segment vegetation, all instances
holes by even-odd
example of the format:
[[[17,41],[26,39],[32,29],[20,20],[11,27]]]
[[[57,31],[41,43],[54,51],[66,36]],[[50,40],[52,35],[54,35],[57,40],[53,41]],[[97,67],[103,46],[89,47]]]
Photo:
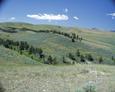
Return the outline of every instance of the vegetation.
[[[36,48],[32,46],[30,46],[27,42],[23,41],[18,42],[20,41],[13,42],[15,41],[11,40],[7,40],[9,39],[5,40],[4,40],[0,38],[0,45],[2,45],[6,48],[7,48],[18,51],[19,52],[21,53],[19,54],[24,54],[26,51],[27,55],[28,56],[29,56],[33,59],[34,59],[32,55],[33,55],[38,58],[42,58],[41,59],[45,58],[45,56],[42,49],[40,48]]]
[[[21,55],[24,54],[30,57],[32,59],[38,60],[39,62],[39,58],[40,59],[44,60],[41,62],[44,62],[46,64],[54,64],[52,65],[57,64],[58,64],[57,59],[56,57],[53,58],[50,54],[47,59],[46,61],[46,57],[42,49],[40,48],[36,48],[30,45],[26,42],[24,41],[19,41],[21,42],[17,41],[15,42],[12,40],[7,40],[9,39],[5,40],[4,40],[0,38],[0,45],[2,45],[6,48],[7,48],[20,52]],[[73,53],[69,53],[69,58],[73,60],[76,60],[74,55],[71,54]],[[67,63],[68,62],[64,61],[64,56],[63,58],[63,63]],[[26,51],[26,54],[25,53]],[[37,58],[34,58],[35,57]]]
[[[26,42],[24,41],[19,41],[21,42],[17,41],[15,42],[12,40],[7,40],[9,39],[6,40],[0,39],[0,45],[2,45],[6,48],[7,48],[18,51],[19,52],[21,53],[19,54],[24,54],[26,51],[27,54],[26,55],[30,57],[32,59],[38,60],[38,62],[40,58],[41,60],[42,58],[42,62],[44,62],[46,64],[58,64],[56,57],[53,58],[50,54],[47,59],[46,61],[46,57],[48,56],[46,56],[41,48],[36,48],[30,45]],[[69,58],[74,62],[69,64],[75,64],[75,61],[77,63],[78,62],[84,62],[82,63],[86,62],[86,60],[90,61],[94,61],[94,59],[92,55],[90,54],[86,54],[86,56],[80,54],[79,48],[76,53],[76,55],[72,53],[70,53],[68,54],[68,58]],[[101,64],[103,62],[103,58],[101,57],[99,57],[99,63]],[[66,64],[67,63],[68,65],[68,63],[65,59],[65,58],[64,56],[62,62]],[[80,58],[80,61],[78,61],[77,57],[78,58]],[[35,57],[38,58],[38,59],[33,58]]]
[[[76,89],[81,89],[81,92],[87,92],[84,90],[87,90],[91,88],[93,91],[93,87],[96,88],[96,92],[114,92],[115,90],[115,81],[113,81],[115,77],[115,68],[114,66],[106,65],[92,64],[88,65],[84,64],[80,64],[65,66],[67,65],[59,65],[55,66],[51,65],[29,65],[21,64],[16,65],[14,64],[10,65],[6,64],[0,64],[0,77],[2,85],[5,89],[5,92],[27,92],[31,91],[32,92],[36,92],[36,90],[39,92],[43,92],[44,89],[47,92],[75,92],[78,90]],[[94,85],[90,84],[88,84],[92,82],[94,83]]]
[[[99,58],[99,63],[101,64],[103,61],[103,57],[101,55]]]
[[[36,90],[40,92],[76,92],[76,88],[81,88],[80,92],[114,92],[115,90],[114,86],[115,84],[114,80],[115,76],[115,71],[114,66],[106,65],[102,65],[105,64],[111,64],[111,65],[115,64],[115,45],[114,41],[115,37],[115,34],[110,32],[94,31],[89,30],[91,29],[73,28],[68,28],[60,26],[44,25],[34,25],[26,23],[0,23],[0,76],[1,82],[3,86],[1,88],[5,89],[6,92],[21,92],[25,91],[27,92],[31,91],[32,92],[36,92]],[[91,81],[96,84],[94,85],[84,85]],[[66,66],[66,64],[72,64],[74,65],[70,65]],[[106,36],[101,36],[104,35]]]
[[[92,55],[90,54],[86,54],[86,58],[90,61],[94,61],[94,59]]]
[[[114,34],[109,32],[106,32],[106,34],[107,38],[102,36],[104,32],[98,31],[90,31],[86,29],[78,28],[68,28],[60,26],[44,25],[34,25],[26,23],[0,23],[0,28],[2,32],[0,35],[0,36],[2,39],[6,39],[13,40],[13,41],[18,43],[15,44],[19,44],[18,42],[22,42],[20,46],[21,47],[12,46],[8,47],[12,50],[14,50],[18,52],[22,55],[24,55],[31,58],[31,59],[36,60],[42,62],[46,62],[49,56],[52,56],[52,58],[56,58],[57,63],[63,63],[63,55],[66,61],[66,62],[64,60],[64,63],[72,62],[79,63],[81,63],[82,60],[86,62],[85,63],[89,62],[93,63],[101,63],[99,62],[99,58],[102,57],[103,58],[103,62],[100,62],[103,63],[110,64],[114,64],[114,60],[112,57],[113,55],[113,58],[115,54],[114,45],[115,47],[113,40],[111,39],[114,39]],[[39,54],[35,54],[35,49],[38,48],[42,49],[41,54],[39,51]],[[27,47],[22,48],[25,44]],[[3,45],[7,47],[7,44],[5,44]],[[28,45],[26,44],[29,43]],[[42,52],[43,50],[43,54]]]
[[[84,91],[87,92],[96,92],[96,90],[95,85],[89,84],[88,85],[87,84],[85,88],[84,86]]]

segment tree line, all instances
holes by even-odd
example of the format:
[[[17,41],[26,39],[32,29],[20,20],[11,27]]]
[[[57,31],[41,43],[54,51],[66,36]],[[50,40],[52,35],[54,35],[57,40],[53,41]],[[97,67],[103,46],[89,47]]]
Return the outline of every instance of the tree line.
[[[50,33],[62,35],[69,38],[69,40],[70,38],[72,42],[76,42],[77,41],[81,42],[83,39],[81,36],[75,33],[68,33],[55,30],[35,30],[23,27],[24,28],[20,28],[20,30],[27,31],[32,31],[37,33],[42,32],[46,33]]]
[[[5,40],[1,38],[0,39],[0,45],[2,45],[6,48],[11,49],[17,51],[21,54],[25,54],[26,52],[26,55],[35,60],[39,60],[37,61],[41,60],[43,62],[41,63],[48,64],[57,64],[59,63],[56,57],[50,56],[52,55],[45,54],[42,48],[37,48],[31,45],[30,45],[25,41],[15,41],[7,39]],[[98,62],[99,64],[103,63],[104,60],[102,56],[98,57],[98,59],[96,60],[94,56],[90,53],[86,54],[81,53],[81,52],[78,48],[75,53],[69,53],[65,56],[62,57],[62,63],[67,64],[83,63],[87,63],[87,61],[89,61],[95,63],[95,61],[99,61]],[[112,56],[112,60],[115,60],[114,56],[113,58]]]
[[[57,60],[56,57],[52,57],[51,55],[47,55],[43,52],[42,48],[37,48],[31,45],[30,45],[25,41],[15,41],[7,39],[5,40],[1,38],[0,39],[0,45],[2,45],[6,48],[14,50],[20,53],[20,54],[24,54],[24,56],[26,52],[26,55],[30,57],[32,59],[39,60],[37,61],[41,60],[43,62],[41,63],[50,64],[57,64]]]
[[[70,38],[72,42],[76,42],[77,41],[81,42],[83,39],[80,35],[73,33],[68,33],[55,30],[36,30],[23,27],[24,28],[17,28],[11,27],[7,27],[5,28],[0,28],[0,30],[2,30],[4,32],[13,33],[17,33],[16,29],[17,30],[18,29],[24,31],[32,31],[38,33],[40,32],[51,33],[62,35],[69,38],[69,40]]]
[[[92,62],[92,63],[99,63],[100,64],[103,63],[104,60],[102,56],[99,56],[97,59],[91,53],[86,53],[86,54],[81,53],[80,50],[78,48],[77,51],[75,53],[68,53],[65,58],[65,56],[63,56],[63,63],[65,63],[66,64],[67,63],[67,64],[70,64],[71,63],[71,64],[75,64],[75,63],[88,63],[88,62]],[[72,62],[71,61],[69,62],[69,60],[65,59],[68,58],[73,61]],[[95,62],[96,61],[96,62]],[[97,62],[98,61],[98,62]]]

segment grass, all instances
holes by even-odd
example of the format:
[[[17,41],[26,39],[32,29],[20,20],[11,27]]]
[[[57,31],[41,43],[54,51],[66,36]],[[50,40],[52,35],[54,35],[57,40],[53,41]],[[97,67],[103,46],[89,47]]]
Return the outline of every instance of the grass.
[[[0,79],[3,86],[6,90],[6,92],[44,92],[74,92],[79,88],[83,88],[86,84],[90,82],[94,83],[94,84],[96,88],[96,92],[111,92],[111,90],[115,90],[114,85],[115,85],[115,81],[114,76],[115,78],[115,68],[114,66],[102,65],[92,65],[79,64],[75,65],[67,65],[69,66],[61,65],[56,66],[48,65],[9,65],[0,65]]]
[[[0,82],[7,92],[76,92],[77,89],[83,89],[88,83],[92,83],[95,85],[96,91],[97,92],[115,92],[115,67],[112,65],[106,65],[102,64],[98,65],[94,64],[86,64],[64,65],[45,65],[38,62],[24,55],[20,55],[18,52],[4,48],[3,46],[0,46]],[[36,47],[40,47],[44,50],[46,54],[50,54],[57,57],[58,58],[58,62],[61,62],[61,58],[65,55],[70,52],[75,53],[77,49],[80,49],[81,53],[91,53],[97,59],[98,56],[103,56],[104,60],[104,62],[113,64],[112,63],[111,56],[115,56],[115,43],[114,41],[115,37],[115,33],[110,32],[96,31],[92,31],[88,29],[76,28],[67,28],[58,26],[46,25],[34,25],[26,23],[0,23],[0,27],[6,27],[11,26],[16,28],[20,28],[24,27],[33,29],[38,31],[40,30],[44,30],[48,29],[57,30],[69,33],[73,32],[77,34],[82,35],[84,39],[81,43],[79,42],[72,43],[71,40],[63,36],[58,35],[50,33],[37,33],[28,31],[18,30],[18,33],[11,33],[1,32],[0,30],[0,37],[6,39],[10,39],[22,41],[26,41],[30,44]]]
[[[17,52],[9,49],[7,49],[2,46],[0,46],[0,64],[4,63],[2,64],[6,63],[7,64],[39,64],[39,62],[35,61],[30,58],[26,57],[25,55],[21,55]]]
[[[99,58],[101,55],[104,59],[104,63],[111,64],[113,64],[113,61],[111,59],[113,55],[115,58],[115,45],[114,41],[115,37],[115,33],[111,32],[97,31],[92,31],[88,29],[76,28],[68,28],[59,26],[47,25],[34,25],[26,23],[2,23],[1,22],[0,27],[8,28],[7,27],[21,28],[26,27],[24,28],[32,29],[37,31],[42,30],[55,30],[64,32],[69,33],[73,32],[84,37],[82,38],[84,39],[81,43],[79,42],[72,43],[71,40],[64,36],[51,33],[38,33],[30,31],[28,31],[18,30],[18,33],[8,33],[2,32],[0,35],[2,38],[9,39],[17,40],[22,41],[27,41],[29,44],[39,48],[39,47],[43,49],[45,53],[49,55],[56,56],[58,60],[58,62],[62,61],[62,57],[68,55],[66,54],[71,53],[69,52],[75,53],[77,49],[81,49],[80,50],[83,54],[86,53],[91,53],[97,61],[98,56]]]

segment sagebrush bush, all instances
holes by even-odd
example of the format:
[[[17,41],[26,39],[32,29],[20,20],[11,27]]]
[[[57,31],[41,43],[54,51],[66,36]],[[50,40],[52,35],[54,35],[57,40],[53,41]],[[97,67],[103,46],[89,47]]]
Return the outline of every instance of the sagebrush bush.
[[[82,88],[76,90],[76,92],[96,92],[96,87],[93,83],[89,83],[87,84]]]
[[[95,85],[91,84],[86,85],[83,89],[84,89],[84,92],[96,92],[96,88]]]

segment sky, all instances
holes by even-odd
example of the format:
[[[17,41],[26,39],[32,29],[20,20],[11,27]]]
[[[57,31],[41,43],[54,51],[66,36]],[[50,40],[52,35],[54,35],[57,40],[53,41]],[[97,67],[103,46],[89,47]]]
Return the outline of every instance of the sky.
[[[36,24],[50,24],[68,26],[80,27],[89,28],[97,28],[109,30],[115,30],[115,4],[114,0],[5,0],[5,2],[1,4],[0,5],[0,22],[26,22]],[[1,1],[3,1],[4,0],[0,0]]]

